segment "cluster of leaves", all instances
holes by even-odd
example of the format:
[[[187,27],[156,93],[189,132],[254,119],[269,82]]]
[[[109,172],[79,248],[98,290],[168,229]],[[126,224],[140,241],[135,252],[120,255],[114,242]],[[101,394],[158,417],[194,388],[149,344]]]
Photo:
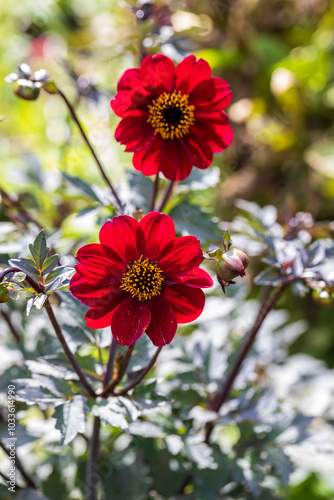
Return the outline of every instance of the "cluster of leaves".
[[[260,285],[277,286],[289,280],[296,280],[293,286],[294,291],[303,297],[309,288],[313,291],[313,299],[323,305],[334,305],[334,242],[331,236],[331,224],[326,227],[322,225],[322,237],[312,241],[313,237],[312,232],[306,230],[302,222],[311,218],[310,214],[299,213],[286,228],[277,221],[277,210],[272,205],[261,208],[258,204],[239,200],[237,204],[241,212],[230,225],[232,231],[239,234],[234,238],[250,253],[263,255],[263,262],[268,266],[254,278],[254,283]],[[306,229],[314,231],[314,225]],[[298,218],[300,222],[298,228]]]
[[[24,290],[34,293],[35,296],[30,298],[27,303],[27,308],[26,310],[28,317],[33,306],[38,309],[42,308],[48,296],[54,292],[68,287],[69,281],[75,270],[66,266],[58,266],[59,257],[56,253],[48,257],[50,250],[46,243],[46,239],[44,229],[37,236],[33,244],[29,245],[32,258],[25,258],[21,257],[10,259],[9,264],[15,268],[21,269],[22,273],[14,271],[9,279],[17,284],[25,282],[26,276],[30,277],[42,290],[39,294],[29,283],[25,283]],[[8,285],[2,285],[7,287],[7,295],[17,301],[20,297],[16,289],[14,293],[8,292]]]

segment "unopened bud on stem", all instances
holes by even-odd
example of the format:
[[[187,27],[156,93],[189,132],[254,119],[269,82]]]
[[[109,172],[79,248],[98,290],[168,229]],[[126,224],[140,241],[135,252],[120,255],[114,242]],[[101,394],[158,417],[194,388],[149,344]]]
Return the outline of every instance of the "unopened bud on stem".
[[[232,249],[222,255],[217,262],[216,267],[217,277],[219,282],[222,288],[225,293],[225,287],[231,284],[234,284],[233,279],[239,276],[241,277],[245,276],[245,270],[249,264],[249,260],[247,255],[243,251],[236,249]]]

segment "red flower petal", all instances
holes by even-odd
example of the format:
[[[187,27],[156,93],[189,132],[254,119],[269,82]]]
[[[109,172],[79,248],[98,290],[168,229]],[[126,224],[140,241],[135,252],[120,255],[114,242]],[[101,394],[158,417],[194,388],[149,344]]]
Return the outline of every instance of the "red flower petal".
[[[175,75],[175,67],[173,62],[167,57],[161,54],[159,54],[152,56],[146,56],[143,61],[140,68],[140,77],[142,81],[148,83],[152,88],[160,87],[161,90],[164,89],[168,91],[172,88],[172,84],[174,83]]]
[[[175,239],[175,227],[171,218],[167,215],[156,212],[151,212],[144,217],[139,223],[139,225],[144,232],[146,239],[144,258],[148,258],[151,260],[157,260],[161,250],[171,241]]]
[[[86,323],[89,328],[97,329],[106,327],[111,325],[111,319],[116,309],[122,302],[126,300],[127,294],[120,289],[117,289],[105,296],[100,298],[94,305],[94,307],[90,308],[87,312],[85,318]]]
[[[193,236],[182,236],[184,237],[179,237],[165,246],[160,255],[158,261],[158,266],[163,270],[166,277],[170,278],[184,274],[199,266],[203,259],[203,253],[201,249],[199,240]]]
[[[144,114],[140,113],[123,118],[117,127],[115,133],[116,140],[122,144],[127,144],[126,151],[140,151],[149,147],[154,138],[154,132],[151,126],[147,122],[148,115],[143,115]]]
[[[193,165],[199,168],[204,169],[210,166],[213,160],[213,152],[207,140],[206,140],[201,136],[192,132],[192,129],[189,134],[185,138],[183,142],[185,148],[189,156],[192,160]]]
[[[138,225],[137,221],[131,217],[124,215],[120,215],[113,218],[113,220],[105,223],[101,228],[99,236],[101,244],[111,248],[113,250],[118,253],[119,257],[127,264],[132,260],[139,258],[136,242],[136,233]]]
[[[170,343],[175,335],[177,327],[177,320],[168,301],[163,296],[159,296],[150,301],[148,304],[151,312],[151,321],[146,331],[147,334],[154,345],[159,347]]]
[[[189,94],[199,83],[210,78],[211,76],[211,69],[208,63],[202,59],[198,59],[197,62],[194,55],[190,55],[178,64],[175,70],[176,76],[176,81],[175,88],[185,94]]]
[[[123,117],[124,113],[128,110],[132,102],[132,98],[133,92],[132,90],[123,90],[119,92],[118,92],[115,98],[116,99],[114,99],[110,101],[110,105],[113,110],[118,116]]]
[[[117,92],[119,92],[123,90],[127,90],[131,89],[132,90],[136,84],[137,85],[139,81],[140,83],[139,72],[139,68],[133,68],[126,70],[120,79],[117,86]]]
[[[193,288],[183,284],[165,288],[164,293],[165,298],[170,302],[178,323],[187,323],[198,318],[202,312],[205,304],[205,296],[202,290],[197,288]]]
[[[160,163],[159,169],[165,176],[168,180],[182,180],[188,177],[192,169],[193,165],[188,153],[181,142],[178,140],[163,140],[161,146],[159,161]]]
[[[75,273],[71,279],[69,289],[72,295],[76,297],[79,301],[88,306],[93,306],[97,301],[101,297],[105,295],[110,292],[110,287],[106,286],[102,287],[99,285],[93,285],[87,282],[88,281],[77,273]]]
[[[212,78],[202,82],[193,90],[189,96],[189,100],[190,104],[194,105],[197,113],[211,113],[221,111],[229,105],[232,99],[232,93],[227,82],[219,78]]]
[[[105,275],[97,274],[95,270],[89,267],[80,264],[75,266],[77,273],[82,277],[89,283],[96,286],[102,286],[100,287],[109,286],[110,289],[115,285],[120,282],[125,270],[125,263],[120,267],[114,267],[110,268],[105,270]]]
[[[127,297],[116,310],[112,317],[111,326],[112,333],[117,343],[123,346],[127,345],[128,346],[136,342],[144,332],[150,323],[151,317],[150,309],[146,303],[137,301],[131,297]]]
[[[196,268],[192,270],[177,277],[171,278],[165,278],[164,284],[167,286],[170,286],[174,284],[185,284],[191,287],[196,288],[208,288],[213,286],[213,280],[207,272],[200,268]]]
[[[200,136],[207,141],[214,152],[218,152],[223,150],[230,145],[231,145],[234,134],[232,128],[230,127],[227,115],[223,112],[210,116],[200,115],[191,130],[191,135],[195,134]]]
[[[144,151],[139,152],[135,152],[133,156],[133,165],[136,170],[141,171],[144,175],[148,176],[157,174],[159,170],[159,157],[161,149],[162,141],[160,136],[156,135],[153,141],[148,149]]]

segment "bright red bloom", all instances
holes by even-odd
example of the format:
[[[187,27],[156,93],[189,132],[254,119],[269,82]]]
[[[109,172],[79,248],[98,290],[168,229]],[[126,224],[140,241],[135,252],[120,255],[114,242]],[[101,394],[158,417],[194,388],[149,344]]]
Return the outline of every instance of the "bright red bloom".
[[[103,225],[99,234],[100,244],[88,244],[79,249],[77,259],[80,264],[76,266],[76,274],[71,278],[70,291],[80,301],[90,307],[85,318],[88,327],[97,329],[111,326],[113,336],[120,345],[132,345],[145,332],[156,347],[170,343],[175,334],[178,323],[187,323],[196,319],[204,309],[205,297],[201,288],[212,287],[213,281],[206,272],[198,267],[204,257],[199,242],[194,236],[186,236],[175,238],[175,228],[172,219],[167,215],[155,211],[145,216],[139,223],[131,217],[124,215],[117,216]]]
[[[116,97],[111,102],[112,109],[122,119],[116,130],[115,136],[117,141],[126,145],[125,151],[133,152],[133,166],[147,176],[162,172],[169,180],[181,180],[189,176],[193,166],[204,169],[210,166],[213,160],[213,153],[220,152],[227,148],[232,142],[233,134],[227,115],[223,111],[231,102],[232,94],[227,82],[219,78],[212,78],[210,65],[202,59],[197,60],[193,55],[187,57],[176,67],[168,57],[161,55],[146,56],[140,67],[126,70],[118,84]]]

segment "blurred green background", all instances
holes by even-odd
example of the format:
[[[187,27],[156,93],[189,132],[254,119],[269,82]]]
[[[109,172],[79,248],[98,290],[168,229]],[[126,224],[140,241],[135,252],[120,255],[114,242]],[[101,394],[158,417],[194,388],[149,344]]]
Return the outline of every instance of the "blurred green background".
[[[170,2],[140,3],[108,0],[20,0],[20,2],[0,2],[0,117],[0,186],[11,199],[2,196],[0,220],[14,223],[2,240],[0,253],[10,255],[24,247],[22,231],[25,226],[15,203],[25,210],[54,236],[54,244],[70,265],[79,242],[95,241],[98,233],[97,222],[113,213],[107,198],[103,210],[96,211],[96,201],[85,199],[63,174],[82,179],[105,197],[105,187],[87,148],[72,122],[63,101],[56,95],[41,94],[37,101],[31,102],[18,99],[12,92],[12,85],[4,82],[5,76],[16,71],[18,65],[26,61],[34,71],[44,67],[76,108],[109,176],[126,197],[125,172],[132,169],[131,158],[114,140],[113,133],[119,120],[111,111],[109,102],[116,90],[117,80],[125,69],[139,65],[143,55],[162,52],[177,62],[191,52],[206,59],[216,75],[228,80],[233,92],[233,100],[228,112],[235,135],[233,145],[223,153],[215,156],[214,163],[221,171],[221,182],[210,199],[200,200],[215,215],[229,222],[237,212],[233,204],[237,198],[255,201],[261,205],[272,204],[278,208],[280,224],[284,223],[298,212],[310,212],[320,235],[322,226],[334,213],[334,161],[333,124],[334,94],[334,2],[322,0],[174,0]],[[290,310],[293,320],[305,316],[311,327],[293,348],[294,352],[308,352],[334,366],[333,314],[331,309],[321,309],[310,298],[289,298],[282,304]],[[313,474],[293,489],[291,499],[328,499],[328,492]],[[326,228],[334,231],[333,223]]]

